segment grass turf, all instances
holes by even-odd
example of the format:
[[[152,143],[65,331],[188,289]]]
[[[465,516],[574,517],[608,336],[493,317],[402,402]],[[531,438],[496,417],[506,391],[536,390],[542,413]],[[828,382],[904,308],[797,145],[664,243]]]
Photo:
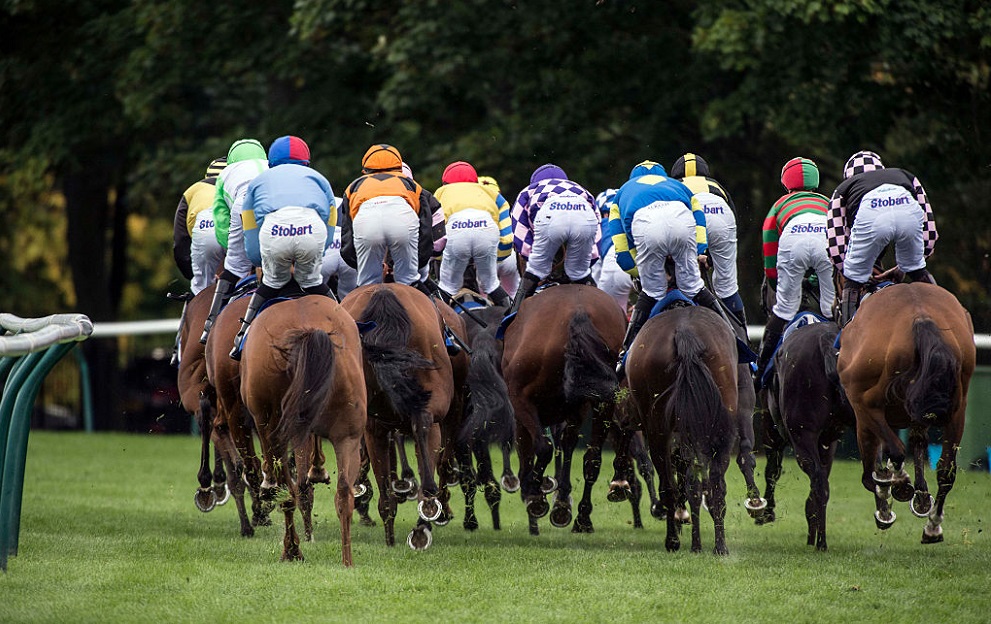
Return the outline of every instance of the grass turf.
[[[691,554],[689,528],[682,532],[682,551],[664,551],[664,525],[649,517],[647,501],[642,504],[646,529],[633,530],[629,505],[605,502],[611,455],[595,489],[594,535],[576,535],[540,520],[541,536],[528,536],[525,512],[518,495],[502,495],[503,531],[494,531],[481,495],[476,499],[481,528],[472,534],[462,530],[463,498],[458,489],[451,500],[457,516],[448,526],[435,529],[433,547],[422,553],[405,547],[405,536],[416,520],[414,505],[401,504],[396,524],[397,547],[385,547],[382,527],[353,527],[354,570],[341,568],[339,527],[328,486],[316,486],[315,542],[302,544],[305,563],[281,563],[282,516],[276,511],[271,527],[259,527],[254,538],[240,538],[233,502],[204,515],[193,506],[199,441],[183,436],[35,432],[31,433],[18,555],[0,577],[0,622],[168,622],[399,621],[572,622],[576,621],[759,622],[885,621],[984,622],[991,620],[991,596],[988,592],[991,549],[984,525],[991,516],[991,479],[987,474],[962,470],[947,503],[944,544],[921,546],[922,521],[897,502],[898,523],[885,533],[874,528],[872,496],[859,485],[859,463],[839,462],[833,470],[828,518],[829,552],[820,553],[806,546],[804,506],[809,481],[789,457],[778,490],[778,522],[756,527],[743,508],[744,486],[734,463],[729,472],[728,557],[714,557],[711,521],[702,515],[703,554]],[[578,500],[582,480],[573,475]]]

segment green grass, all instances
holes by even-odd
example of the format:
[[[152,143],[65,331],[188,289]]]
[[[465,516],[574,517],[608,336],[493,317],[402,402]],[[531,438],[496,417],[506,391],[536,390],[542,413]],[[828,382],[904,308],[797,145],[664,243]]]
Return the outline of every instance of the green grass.
[[[743,483],[734,463],[729,474],[728,557],[712,556],[711,520],[702,518],[704,554],[689,553],[690,535],[686,529],[679,553],[664,552],[664,526],[647,515],[644,530],[632,529],[629,505],[605,502],[606,469],[596,488],[593,535],[574,535],[541,520],[541,536],[529,537],[519,496],[503,495],[503,531],[495,532],[480,496],[480,530],[468,535],[461,527],[463,497],[458,490],[453,499],[457,519],[434,532],[434,546],[420,554],[405,547],[405,536],[414,523],[415,508],[407,503],[399,508],[396,548],[386,548],[381,527],[353,526],[354,570],[341,568],[338,524],[328,486],[317,486],[315,542],[302,544],[305,563],[280,563],[282,523],[279,513],[251,539],[240,538],[233,502],[206,515],[193,506],[199,443],[192,437],[35,432],[31,433],[19,550],[0,579],[0,622],[285,622],[289,621],[408,622],[612,621],[721,622],[986,622],[991,620],[991,548],[983,526],[991,519],[991,479],[986,473],[961,472],[947,503],[944,544],[921,546],[922,522],[897,503],[898,523],[886,533],[874,528],[873,497],[860,486],[858,465],[841,461],[833,471],[828,530],[830,551],[822,554],[805,545],[804,501],[809,482],[789,457],[779,488],[778,523],[756,527],[742,509]]]

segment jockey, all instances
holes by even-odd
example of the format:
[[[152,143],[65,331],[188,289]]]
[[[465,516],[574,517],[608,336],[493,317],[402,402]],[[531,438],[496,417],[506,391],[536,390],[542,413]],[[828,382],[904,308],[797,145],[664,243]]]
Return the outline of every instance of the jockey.
[[[613,298],[627,319],[629,315],[629,302],[630,294],[633,289],[633,279],[617,264],[615,247],[612,240],[609,236],[603,236],[598,246],[600,258],[593,270],[593,274],[599,287]],[[618,189],[608,189],[596,195],[596,204],[602,216],[601,226],[603,231],[608,231],[609,207]]]
[[[520,283],[520,275],[517,260],[517,256],[513,246],[512,221],[510,211],[512,206],[503,198],[498,182],[490,176],[479,176],[477,180],[501,207],[499,220],[500,238],[498,249],[497,273],[502,287],[507,293],[511,292],[515,293]]]
[[[261,306],[268,300],[278,296],[283,288],[293,279],[306,294],[333,296],[321,273],[323,255],[329,243],[328,233],[336,224],[338,214],[331,186],[324,176],[310,167],[310,152],[306,142],[295,136],[282,136],[273,141],[268,152],[268,169],[254,178],[248,186],[242,209],[246,250],[251,261],[262,266],[262,281],[250,300],[230,354],[232,359],[239,360],[241,341]]]
[[[478,183],[478,176],[473,166],[463,160],[448,165],[442,176],[443,185],[434,194],[441,204],[446,221],[447,243],[444,249],[440,272],[439,288],[450,295],[458,291],[463,283],[465,270],[470,261],[474,260],[479,288],[497,305],[508,307],[511,303],[508,295],[499,282],[497,272],[498,252],[501,245],[511,245],[511,230],[501,237],[498,225],[502,211],[506,206],[505,200],[499,195],[503,205],[498,205],[496,199]]]
[[[619,266],[635,277],[639,275],[642,287],[630,319],[617,372],[623,374],[626,353],[657,301],[666,294],[669,286],[664,264],[669,255],[674,259],[676,283],[682,292],[696,303],[711,308],[724,318],[724,314],[714,295],[705,287],[701,277],[698,257],[706,252],[706,221],[701,205],[687,186],[667,176],[662,165],[649,160],[636,165],[631,172],[630,178],[619,190],[611,203],[608,233],[612,238]]]
[[[238,281],[253,271],[254,267],[245,254],[241,216],[242,203],[249,183],[257,175],[268,168],[267,156],[264,147],[256,139],[242,139],[234,142],[228,152],[227,165],[217,178],[213,207],[216,239],[225,250],[224,269],[218,279],[212,303],[200,341],[204,345],[220,310],[230,297]]]
[[[347,186],[342,207],[342,239],[341,254],[346,263],[358,271],[358,286],[383,282],[382,268],[387,251],[392,258],[395,282],[417,286],[420,282],[420,269],[428,264],[433,252],[431,197],[416,181],[402,174],[402,159],[396,147],[378,143],[367,150],[362,160],[362,175]]]
[[[537,168],[530,177],[530,185],[520,192],[512,209],[515,248],[518,254],[527,260],[527,267],[508,313],[513,314],[518,311],[524,299],[534,293],[539,282],[550,274],[555,255],[565,245],[564,271],[572,283],[595,285],[590,272],[591,260],[597,256],[596,243],[601,234],[594,198],[588,190],[569,179],[561,168],[553,164],[546,164]]]
[[[445,217],[440,203],[432,193],[424,188],[422,192],[425,200],[430,207],[431,219],[431,238],[433,242],[433,252],[430,259],[439,263],[447,241]],[[419,268],[420,284],[419,288],[427,294],[433,294],[426,285],[430,280],[430,261]],[[401,167],[402,175],[415,181],[411,167],[404,161]]]
[[[716,295],[736,317],[741,324],[746,325],[746,315],[744,305],[739,293],[737,262],[737,227],[734,204],[729,194],[710,174],[707,162],[700,156],[687,152],[672,165],[671,176],[678,179],[690,189],[705,213],[708,251],[713,270],[712,285]]]
[[[832,318],[831,306],[835,295],[832,279],[832,268],[826,249],[826,217],[829,201],[825,196],[815,192],[819,185],[819,171],[813,160],[797,157],[786,162],[781,171],[781,182],[788,192],[774,203],[763,222],[763,250],[765,273],[769,285],[775,288],[775,302],[766,324],[755,375],[756,388],[761,389],[764,372],[786,326],[799,311],[802,295],[802,282],[808,269],[815,270],[820,290],[820,310],[825,318]]]
[[[174,259],[182,275],[190,281],[190,289],[194,296],[215,281],[217,272],[224,259],[224,251],[216,240],[212,207],[215,191],[216,178],[226,165],[226,158],[221,157],[213,160],[208,166],[204,178],[187,188],[180,200],[174,217]],[[179,334],[177,335],[172,354],[171,366],[178,366]],[[180,332],[185,317],[186,307],[184,303],[180,324]]]
[[[341,227],[338,225],[333,228],[333,233],[328,232],[328,245],[323,257],[321,272],[324,282],[328,284],[339,300],[343,300],[356,286],[357,280],[357,272],[343,261],[340,251],[341,245]],[[344,199],[335,195],[335,209],[338,213],[337,222],[341,222],[340,207]]]
[[[840,307],[841,327],[849,322],[856,311],[875,262],[888,244],[895,242],[895,259],[899,268],[914,282],[936,283],[926,269],[926,258],[932,254],[938,235],[932,210],[927,195],[918,178],[908,171],[896,168],[885,169],[878,154],[868,151],[860,151],[851,156],[844,166],[844,180],[835,189],[829,205],[827,229],[829,255],[834,266],[845,278]]]

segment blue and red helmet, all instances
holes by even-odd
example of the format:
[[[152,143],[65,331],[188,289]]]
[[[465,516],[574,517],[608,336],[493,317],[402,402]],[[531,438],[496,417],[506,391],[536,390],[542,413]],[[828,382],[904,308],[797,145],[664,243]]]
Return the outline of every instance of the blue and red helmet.
[[[269,167],[273,167],[284,164],[296,164],[308,166],[310,162],[310,152],[307,144],[299,137],[287,135],[276,139],[271,145],[268,152]]]

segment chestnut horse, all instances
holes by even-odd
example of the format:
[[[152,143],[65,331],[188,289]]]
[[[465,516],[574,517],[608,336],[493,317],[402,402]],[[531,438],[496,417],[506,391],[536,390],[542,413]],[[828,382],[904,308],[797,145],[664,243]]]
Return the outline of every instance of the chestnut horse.
[[[728,554],[725,538],[726,489],[725,474],[730,461],[730,452],[737,433],[738,375],[736,336],[725,320],[708,308],[692,306],[670,309],[647,321],[630,347],[627,363],[627,375],[630,389],[652,460],[659,474],[659,495],[666,514],[667,532],[665,546],[670,551],[678,550],[680,523],[676,517],[678,490],[674,466],[679,458],[684,465],[678,476],[687,484],[692,523],[692,552],[701,552],[699,520],[703,492],[715,527],[715,554]]]
[[[457,419],[446,418],[456,403],[456,388],[452,360],[445,347],[440,310],[445,304],[433,301],[417,289],[397,283],[384,283],[359,287],[350,293],[340,305],[359,323],[374,323],[374,327],[362,335],[368,403],[368,417],[365,434],[366,451],[379,488],[379,512],[383,521],[387,546],[395,544],[396,495],[389,482],[396,471],[390,434],[395,430],[412,436],[416,447],[420,481],[417,526],[408,534],[407,545],[416,550],[427,549],[432,543],[432,522],[449,520],[435,473],[440,464],[439,449],[448,447],[456,434]],[[456,358],[466,369],[468,356],[461,352]],[[461,323],[452,311],[451,323]],[[455,330],[463,336],[464,329],[462,325]],[[442,475],[441,485],[451,481]]]
[[[241,366],[241,395],[254,422],[262,450],[264,480],[262,491],[287,488],[290,496],[280,504],[286,520],[282,560],[303,560],[293,516],[304,488],[312,493],[312,482],[329,481],[315,438],[327,438],[334,446],[337,468],[335,506],[340,521],[343,566],[353,566],[350,535],[354,500],[354,487],[359,475],[361,438],[366,424],[366,400],[359,333],[355,322],[332,297],[310,295],[270,305],[253,320],[244,345]],[[291,468],[290,447],[294,450],[295,476]]]
[[[201,452],[198,479],[200,486],[193,498],[197,508],[204,512],[209,512],[217,505],[223,505],[233,492],[243,536],[253,536],[254,529],[247,516],[244,501],[245,485],[239,469],[240,459],[232,443],[225,419],[220,416],[216,409],[216,391],[207,378],[205,348],[196,337],[196,333],[201,331],[209,310],[215,286],[210,285],[187,302],[180,330],[180,357],[177,382],[181,403],[185,410],[194,416],[201,433]],[[211,441],[214,447],[215,468],[212,474],[212,486],[210,469]]]
[[[940,543],[945,500],[954,483],[957,469],[956,455],[963,433],[968,388],[977,357],[971,316],[951,293],[933,284],[914,283],[889,286],[864,299],[858,312],[843,330],[837,366],[839,377],[856,415],[857,439],[863,465],[862,484],[875,495],[877,527],[885,530],[896,520],[888,499],[892,494],[897,501],[912,501],[911,509],[918,517],[928,517],[921,543]],[[924,478],[928,430],[932,426],[942,427],[942,452],[936,467],[938,491],[934,501]],[[908,428],[915,466],[915,485],[904,470],[906,450],[895,429]]]
[[[765,467],[767,507],[755,520],[759,525],[775,521],[775,488],[782,471],[784,449],[790,442],[799,466],[810,478],[810,490],[805,509],[808,528],[807,544],[823,551],[827,551],[826,528],[826,513],[829,496],[829,478],[839,439],[846,428],[854,426],[855,417],[836,376],[836,359],[834,342],[839,329],[834,322],[817,322],[785,331],[785,338],[774,358],[767,394],[769,416],[764,431],[767,463]]]
[[[614,367],[624,336],[626,323],[623,314],[609,295],[594,286],[566,284],[547,288],[524,301],[515,319],[505,331],[502,369],[517,422],[517,443],[520,465],[521,494],[527,508],[530,534],[539,535],[537,520],[551,511],[551,523],[558,528],[571,524],[572,512],[570,467],[580,428],[587,417],[592,417],[592,434],[584,458],[584,492],[572,530],[578,532],[593,532],[591,490],[600,472],[602,447],[611,419],[618,381]],[[563,425],[561,440],[562,463],[553,512],[545,498],[544,473],[554,454],[553,444],[545,429]]]

